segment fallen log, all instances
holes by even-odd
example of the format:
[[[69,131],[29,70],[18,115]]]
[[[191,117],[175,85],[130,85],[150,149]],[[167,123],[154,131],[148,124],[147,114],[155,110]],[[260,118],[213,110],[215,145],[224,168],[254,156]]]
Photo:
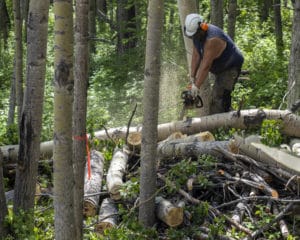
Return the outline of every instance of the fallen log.
[[[156,209],[156,214],[158,218],[169,226],[172,227],[176,227],[182,224],[183,220],[183,208],[178,206],[173,205],[171,202],[161,197],[156,197],[155,200],[157,206]]]
[[[221,148],[224,149],[229,150],[229,142],[227,141],[223,141],[201,142],[181,142],[178,140],[172,140],[170,141],[169,141],[159,145],[157,150],[159,159],[166,159],[179,158],[198,157],[199,155],[208,154],[217,157],[221,157],[222,155],[217,149]]]
[[[293,174],[298,175],[300,174],[300,158],[292,155],[286,152],[279,149],[267,146],[261,143],[256,141],[252,141],[248,139],[247,140],[237,135],[233,135],[239,148],[242,153],[260,162],[265,163],[274,167],[281,168]]]
[[[158,141],[161,141],[165,139],[173,133],[178,131],[189,135],[204,131],[210,131],[220,127],[229,128],[243,129],[260,126],[264,119],[283,120],[283,133],[292,137],[300,137],[300,117],[287,110],[270,110],[252,109],[250,110],[243,110],[238,114],[234,111],[206,116],[199,118],[193,118],[182,121],[173,122],[169,123],[165,123],[158,125]],[[129,129],[125,126],[117,128],[113,128],[106,130],[95,131],[94,135],[97,139],[103,140],[111,138],[114,139],[126,139],[127,133],[138,132],[142,132],[142,126],[130,127]],[[7,161],[16,161],[18,150],[18,145],[9,145],[0,147],[3,152],[4,160]],[[41,156],[48,158],[52,156],[53,145],[53,141],[49,141],[41,143],[40,148]]]
[[[243,129],[260,126],[264,119],[281,120],[283,121],[283,133],[291,136],[300,137],[300,117],[287,110],[273,110],[252,109],[248,110],[243,110],[238,114],[234,111],[206,116],[199,118],[193,118],[182,121],[167,123],[158,125],[158,141],[161,141],[165,139],[174,132],[180,132],[188,135],[204,131],[210,131],[221,127]],[[122,127],[118,128],[114,128],[95,132],[95,137],[99,139],[107,139],[108,137],[124,139],[126,137],[127,127]],[[136,127],[130,127],[128,132],[141,132],[142,128],[140,125]]]
[[[84,193],[84,195],[88,195],[88,197],[84,197],[83,209],[83,213],[85,217],[95,216],[97,212],[98,208],[99,200],[100,196],[97,194],[93,194],[101,191],[103,174],[104,166],[104,159],[103,155],[99,152],[95,150],[91,150],[91,177],[89,180],[88,175],[88,170],[86,166],[85,172]]]
[[[113,200],[108,198],[105,198],[102,202],[100,208],[100,210],[98,218],[98,222],[95,226],[95,232],[99,234],[103,234],[106,229],[108,229],[112,228],[116,226],[118,222],[118,210]]]
[[[107,188],[109,193],[110,193],[111,198],[115,200],[119,200],[121,197],[119,190],[123,184],[123,177],[126,170],[128,158],[128,154],[126,150],[124,149],[116,149],[113,155],[108,171],[106,179]]]

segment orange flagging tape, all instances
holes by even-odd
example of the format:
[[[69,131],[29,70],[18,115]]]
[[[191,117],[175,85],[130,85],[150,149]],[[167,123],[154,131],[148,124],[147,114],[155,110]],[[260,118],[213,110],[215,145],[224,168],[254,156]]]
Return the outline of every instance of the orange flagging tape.
[[[88,180],[90,180],[91,176],[91,166],[90,151],[88,143],[88,134],[85,134],[85,136],[74,136],[74,139],[80,141],[85,141],[86,148],[87,158],[88,176]]]

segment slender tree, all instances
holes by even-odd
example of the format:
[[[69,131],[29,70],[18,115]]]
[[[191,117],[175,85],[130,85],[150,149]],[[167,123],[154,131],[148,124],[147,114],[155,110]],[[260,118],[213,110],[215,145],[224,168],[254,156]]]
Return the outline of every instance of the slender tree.
[[[73,74],[73,12],[72,10],[73,0],[54,0],[54,13],[55,17],[54,30],[54,66],[55,70],[54,85],[54,147],[53,151],[54,167],[54,207],[55,219],[54,223],[55,227],[55,239],[75,239],[76,233],[75,229],[74,206],[74,184],[72,142],[72,116],[73,94],[74,81]]]
[[[141,153],[141,166],[140,191],[139,222],[145,226],[152,227],[155,221],[155,216],[154,212],[155,208],[156,173],[156,162],[157,140],[158,107],[159,103],[159,92],[160,70],[160,62],[161,40],[163,25],[163,19],[164,9],[162,0],[150,0],[148,7],[148,17],[147,30],[146,51],[145,68],[144,77],[144,87],[143,104],[144,108],[143,117],[142,140]]]
[[[298,100],[300,99],[300,0],[292,0],[294,12],[293,17],[292,38],[292,42],[291,46],[288,76],[289,76],[288,80],[288,84],[289,88],[291,91],[288,100],[288,107],[291,108],[294,103]]]
[[[89,19],[88,23],[89,35],[91,39],[90,43],[89,41],[90,47],[90,51],[94,53],[95,53],[96,50],[95,45],[95,41],[93,40],[92,39],[96,37],[96,10],[97,12],[96,1],[94,0],[89,0],[89,4],[88,21]]]
[[[0,0],[0,20],[1,18],[0,25],[0,39],[3,39],[4,41],[4,45],[6,45],[8,37],[10,25],[10,20],[7,7],[5,0]]]
[[[74,199],[76,227],[76,239],[82,239],[83,206],[84,184],[84,174],[86,150],[86,123],[87,101],[88,68],[89,54],[89,47],[88,43],[89,29],[86,27],[89,21],[88,17],[89,7],[89,0],[76,0],[75,36],[75,52],[74,85],[73,125],[73,134],[74,138],[73,143],[73,154],[75,182],[75,192]]]
[[[183,37],[186,51],[186,54],[189,72],[190,74],[191,68],[191,62],[193,47],[193,43],[191,39],[184,37],[184,33],[183,29],[186,16],[191,13],[197,13],[197,8],[196,1],[194,0],[177,0],[178,10],[179,10],[180,22],[181,24]]]
[[[23,103],[23,56],[22,25],[22,21],[20,5],[20,0],[13,0],[14,22],[15,44],[15,62],[14,75],[15,81],[16,99],[18,118],[18,123],[19,123],[21,116],[22,107]]]
[[[210,12],[211,16],[211,20],[210,22],[215,25],[221,28],[223,28],[223,0],[212,0],[210,1],[211,5],[211,9]]]
[[[283,52],[284,43],[283,40],[282,24],[281,11],[281,1],[279,0],[274,0],[274,18],[275,30],[276,44],[277,52],[278,56],[282,56]]]
[[[236,23],[237,9],[237,0],[229,0],[228,3],[228,25],[227,32],[230,37],[231,37],[233,41],[235,37],[235,27]]]
[[[46,68],[46,62],[48,23],[49,0],[42,2],[38,0],[32,0],[29,7],[30,17],[28,22],[27,55],[26,84],[24,99],[24,104],[22,110],[19,130],[20,136],[20,140],[16,174],[14,198],[14,213],[18,215],[20,210],[28,211],[34,209],[34,200],[36,185],[36,180],[38,168],[38,162],[40,155],[40,140],[42,124],[43,102],[45,80]],[[33,222],[31,222],[31,227],[33,227]]]

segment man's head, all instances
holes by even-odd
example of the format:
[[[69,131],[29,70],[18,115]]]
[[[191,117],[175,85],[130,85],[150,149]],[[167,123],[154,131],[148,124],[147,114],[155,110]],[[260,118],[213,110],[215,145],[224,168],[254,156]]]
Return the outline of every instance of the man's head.
[[[203,23],[203,18],[202,16],[198,14],[193,13],[188,15],[187,14],[185,21],[184,29],[184,33],[187,37],[191,38],[200,30],[206,31],[207,29],[207,24]]]

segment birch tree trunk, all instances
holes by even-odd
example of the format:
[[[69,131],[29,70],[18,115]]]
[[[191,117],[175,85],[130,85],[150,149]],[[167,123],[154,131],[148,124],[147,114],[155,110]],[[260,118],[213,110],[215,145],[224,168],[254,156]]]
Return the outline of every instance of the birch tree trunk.
[[[22,22],[20,6],[20,0],[13,0],[14,21],[15,25],[14,27],[15,39],[15,67],[14,72],[15,78],[16,100],[17,109],[18,117],[18,125],[21,118],[21,114],[23,102],[23,54],[22,33]]]
[[[47,40],[48,32],[48,23],[49,1],[31,0],[29,10],[31,16],[28,23],[27,44],[27,61],[26,82],[26,86],[24,98],[24,104],[22,112],[19,130],[20,136],[20,140],[16,174],[14,198],[14,212],[17,216],[20,210],[28,211],[34,209],[34,199],[36,187],[36,180],[38,168],[38,162],[40,154],[40,140],[42,124],[43,103],[46,67]],[[33,228],[33,222],[29,224]]]
[[[290,93],[288,100],[288,108],[291,108],[294,103],[298,100],[300,99],[300,0],[294,0],[296,1],[291,1],[293,2],[294,12],[293,20],[292,35],[292,41],[290,54],[290,58],[288,74],[288,86],[291,92]]]
[[[185,19],[188,14],[197,12],[197,8],[196,1],[194,0],[177,0],[177,3],[180,17],[180,21],[182,29],[182,33],[185,46],[187,61],[188,65],[189,75],[191,74],[191,63],[193,48],[193,44],[192,40],[184,36],[184,29]]]
[[[75,228],[76,230],[76,239],[82,239],[83,210],[84,180],[84,175],[86,151],[86,145],[88,144],[86,134],[86,124],[87,102],[88,67],[89,57],[89,45],[88,41],[89,33],[89,28],[87,28],[89,21],[89,0],[76,0],[75,36],[75,58],[74,81],[74,85],[73,126],[73,136],[75,136],[73,142],[73,153],[74,175],[75,182],[74,199],[75,218],[76,224]]]
[[[147,29],[146,52],[144,80],[144,87],[143,104],[144,108],[143,119],[142,142],[141,151],[141,167],[140,190],[139,222],[146,227],[152,227],[155,222],[155,202],[154,195],[156,187],[156,159],[157,137],[157,132],[159,97],[160,67],[160,60],[161,40],[163,25],[164,4],[162,0],[150,0],[148,6],[148,20]]]
[[[72,0],[54,0],[54,11],[55,17],[54,30],[55,36],[54,41],[55,45],[54,50],[54,66],[55,70],[54,89],[54,149],[53,153],[54,167],[54,208],[55,218],[54,222],[55,228],[55,239],[75,239],[74,201],[74,180],[72,154],[72,115],[73,93],[74,78],[73,77],[73,21]]]

